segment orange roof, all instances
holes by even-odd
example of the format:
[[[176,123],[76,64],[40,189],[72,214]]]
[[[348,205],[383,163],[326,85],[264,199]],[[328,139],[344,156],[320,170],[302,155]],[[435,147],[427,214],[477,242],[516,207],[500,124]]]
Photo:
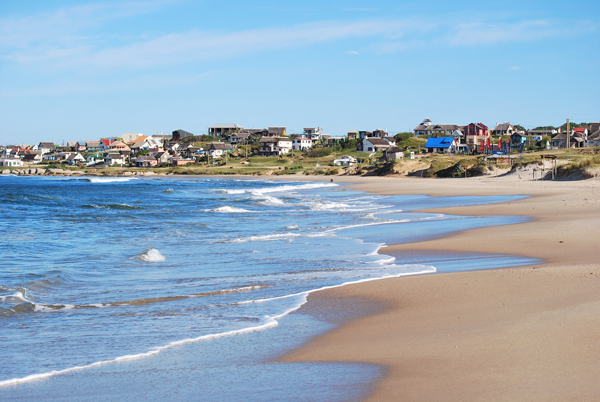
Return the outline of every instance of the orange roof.
[[[133,139],[133,140],[129,142],[129,144],[133,144],[137,142],[144,141],[148,138],[150,137],[148,136],[139,136]]]

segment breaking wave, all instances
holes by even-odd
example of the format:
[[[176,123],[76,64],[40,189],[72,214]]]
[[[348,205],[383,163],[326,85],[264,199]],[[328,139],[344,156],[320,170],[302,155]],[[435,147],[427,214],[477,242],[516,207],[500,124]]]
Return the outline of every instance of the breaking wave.
[[[150,249],[143,253],[138,256],[137,259],[148,262],[161,262],[166,260],[166,257],[165,257],[161,254],[159,250],[152,248],[150,248]]]

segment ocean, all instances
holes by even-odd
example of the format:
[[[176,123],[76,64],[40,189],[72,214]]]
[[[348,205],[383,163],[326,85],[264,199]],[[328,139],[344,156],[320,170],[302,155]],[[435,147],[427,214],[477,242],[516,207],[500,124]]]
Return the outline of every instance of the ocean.
[[[406,243],[443,236],[460,230],[525,222],[525,217],[470,217],[414,212],[439,207],[478,205],[518,199],[522,196],[478,197],[379,196],[353,191],[349,186],[332,183],[193,177],[130,178],[0,177],[0,256],[0,399],[105,400],[360,400],[384,373],[384,368],[365,364],[277,363],[275,358],[336,325],[295,311],[304,304],[310,291],[373,279],[447,271],[523,265],[534,262],[520,257],[491,255],[417,256],[401,261],[378,252],[384,244]]]

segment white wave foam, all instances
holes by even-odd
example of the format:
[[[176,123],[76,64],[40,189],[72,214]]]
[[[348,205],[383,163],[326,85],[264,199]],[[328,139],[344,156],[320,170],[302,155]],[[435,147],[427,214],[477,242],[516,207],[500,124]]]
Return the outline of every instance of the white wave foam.
[[[278,186],[270,187],[266,187],[258,189],[224,189],[219,191],[229,194],[238,194],[249,193],[259,195],[276,192],[285,192],[297,190],[302,190],[319,188],[332,187],[337,187],[338,185],[334,183],[305,183],[307,184]]]
[[[167,259],[156,249],[152,248],[138,256],[138,259],[148,262],[159,262],[164,261]]]
[[[237,213],[252,212],[241,208],[237,208],[228,206],[224,206],[218,208],[205,210],[205,212],[226,213]]]
[[[38,374],[2,381],[0,381],[0,387],[15,385],[19,384],[47,378],[57,375],[122,361],[131,360],[157,355],[162,351],[173,347],[195,342],[248,333],[259,331],[278,326],[279,324],[278,320],[287,315],[299,309],[307,300],[309,294],[318,291],[340,287],[353,284],[372,281],[381,279],[430,273],[436,272],[435,267],[420,266],[424,268],[417,272],[406,272],[393,275],[385,275],[381,277],[370,278],[354,281],[350,281],[337,285],[328,286],[298,293],[265,299],[252,300],[238,303],[243,304],[259,303],[295,297],[300,298],[297,303],[282,313],[274,316],[264,315],[265,322],[261,325],[234,330],[220,333],[204,335],[194,338],[180,340],[171,342],[164,346],[157,347],[147,352],[134,355],[126,355],[108,360],[75,367]]]
[[[241,238],[228,241],[228,243],[241,243],[257,241],[268,241],[281,240],[285,240],[301,236],[300,234],[294,233],[280,233],[282,234],[264,235],[253,236],[246,238]]]
[[[284,201],[278,198],[272,196],[264,195],[257,195],[255,198],[262,200],[258,203],[260,204],[267,205],[276,205],[278,206],[283,205],[286,203]]]
[[[127,182],[132,180],[136,180],[134,178],[124,177],[118,177],[100,178],[96,177],[94,178],[86,178],[87,181],[93,183],[102,183],[123,182]]]

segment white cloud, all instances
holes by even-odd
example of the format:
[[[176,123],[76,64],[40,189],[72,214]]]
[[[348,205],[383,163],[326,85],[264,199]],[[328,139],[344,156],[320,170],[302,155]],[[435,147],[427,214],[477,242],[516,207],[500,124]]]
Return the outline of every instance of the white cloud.
[[[351,51],[347,51],[344,53],[354,55],[358,55],[359,53],[358,51],[350,50]]]
[[[519,66],[510,66],[509,69],[514,71],[521,70],[521,67]]]

